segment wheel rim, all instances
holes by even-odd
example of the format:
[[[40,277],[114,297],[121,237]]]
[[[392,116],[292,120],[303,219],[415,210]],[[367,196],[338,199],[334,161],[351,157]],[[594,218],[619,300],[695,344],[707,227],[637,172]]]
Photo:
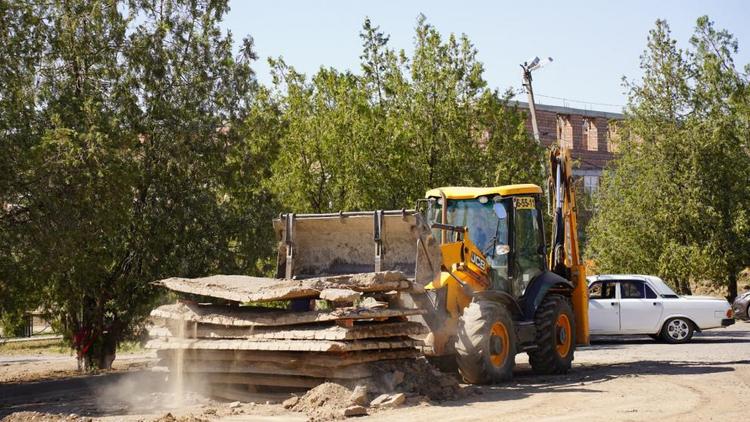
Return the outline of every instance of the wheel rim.
[[[509,336],[508,331],[504,324],[498,321],[493,324],[491,328],[490,345],[491,350],[490,357],[491,362],[494,366],[499,367],[503,365],[507,358],[509,353]]]
[[[667,332],[670,337],[676,340],[684,340],[687,336],[689,332],[689,327],[686,321],[679,319],[675,319],[670,322],[667,327]]]
[[[566,357],[570,351],[572,343],[571,326],[568,316],[564,314],[560,314],[557,319],[555,327],[556,329],[556,351],[560,357]]]

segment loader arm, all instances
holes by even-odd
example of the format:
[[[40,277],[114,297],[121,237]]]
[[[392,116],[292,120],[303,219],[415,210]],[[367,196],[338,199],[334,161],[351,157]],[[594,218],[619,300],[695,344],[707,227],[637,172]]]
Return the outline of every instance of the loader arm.
[[[553,217],[552,238],[549,259],[549,268],[554,272],[572,282],[574,286],[571,299],[575,316],[576,339],[579,344],[589,344],[588,293],[585,267],[582,263],[580,252],[577,227],[575,189],[573,179],[571,149],[554,147],[549,152],[550,173],[549,182],[550,201],[553,208]]]

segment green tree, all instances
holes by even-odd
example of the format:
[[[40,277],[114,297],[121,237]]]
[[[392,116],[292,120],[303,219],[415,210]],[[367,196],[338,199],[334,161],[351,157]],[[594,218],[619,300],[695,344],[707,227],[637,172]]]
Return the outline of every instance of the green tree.
[[[282,112],[279,124],[283,129],[271,184],[283,204],[293,210],[321,212],[348,209],[399,208],[411,206],[429,188],[445,185],[492,185],[519,182],[542,182],[538,164],[542,158],[541,149],[525,134],[523,113],[508,105],[509,94],[489,89],[482,76],[483,68],[476,58],[477,52],[466,36],[449,36],[446,41],[421,15],[417,23],[414,55],[409,57],[388,47],[388,38],[367,18],[360,34],[363,48],[360,74],[322,68],[309,80],[280,59],[270,61],[274,70],[274,101]]]
[[[0,88],[2,144],[3,169],[0,196],[4,209],[0,223],[0,244],[12,246],[0,259],[4,290],[27,292],[52,315],[89,366],[109,368],[119,341],[136,333],[158,297],[150,282],[170,275],[197,276],[217,272],[255,272],[263,269],[270,251],[270,232],[262,230],[256,221],[271,216],[274,203],[255,176],[266,176],[272,145],[259,136],[247,141],[246,120],[262,122],[265,116],[247,113],[257,87],[249,64],[255,58],[250,38],[245,40],[239,58],[233,58],[231,34],[224,34],[217,25],[228,9],[226,1],[144,0],[122,1],[61,1],[3,2],[3,24],[12,28],[4,33],[3,72],[13,76]],[[6,312],[29,305],[18,299],[2,304]],[[247,213],[247,205],[263,200]]]
[[[748,129],[747,77],[735,69],[733,58],[737,51],[737,42],[728,32],[716,30],[707,17],[698,19],[689,50],[679,49],[665,21],[658,21],[649,36],[647,49],[640,61],[644,74],[641,82],[628,84],[630,93],[623,138],[619,144],[619,154],[604,176],[598,199],[598,212],[589,228],[590,254],[603,272],[637,272],[658,274],[683,293],[690,293],[689,280],[711,280],[728,289],[728,298],[733,299],[737,293],[737,275],[750,262],[748,212],[750,205],[750,192],[747,182],[750,160],[746,149],[750,136]]]

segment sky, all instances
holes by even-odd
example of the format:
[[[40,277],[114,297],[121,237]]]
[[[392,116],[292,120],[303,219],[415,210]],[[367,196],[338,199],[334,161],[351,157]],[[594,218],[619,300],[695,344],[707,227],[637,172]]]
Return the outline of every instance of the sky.
[[[247,35],[253,36],[260,60],[255,64],[258,81],[268,84],[271,80],[267,58],[282,56],[289,65],[310,76],[322,66],[359,71],[360,40],[358,35],[366,16],[390,37],[389,46],[412,52],[416,21],[420,13],[445,36],[451,33],[466,34],[478,50],[478,58],[485,66],[485,78],[492,88],[522,90],[519,64],[536,57],[553,57],[553,62],[534,73],[534,89],[539,103],[615,112],[620,111],[627,99],[621,78],[637,79],[640,75],[639,58],[645,47],[647,35],[657,19],[666,19],[680,46],[687,48],[697,17],[707,15],[721,28],[729,30],[738,39],[740,49],[735,61],[740,68],[750,62],[750,1],[685,1],[668,0],[654,1],[505,1],[485,2],[381,0],[375,1],[268,1],[230,0],[231,9],[222,25],[233,33],[236,44]]]

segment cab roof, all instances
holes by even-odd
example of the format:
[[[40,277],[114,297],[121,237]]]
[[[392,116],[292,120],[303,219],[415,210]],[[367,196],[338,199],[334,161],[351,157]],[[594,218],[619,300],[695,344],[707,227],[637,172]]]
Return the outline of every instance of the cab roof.
[[[448,199],[470,199],[485,196],[497,195],[506,196],[524,194],[541,194],[542,190],[538,185],[532,184],[516,184],[493,187],[443,187],[429,190],[424,197],[441,197],[441,190]]]

